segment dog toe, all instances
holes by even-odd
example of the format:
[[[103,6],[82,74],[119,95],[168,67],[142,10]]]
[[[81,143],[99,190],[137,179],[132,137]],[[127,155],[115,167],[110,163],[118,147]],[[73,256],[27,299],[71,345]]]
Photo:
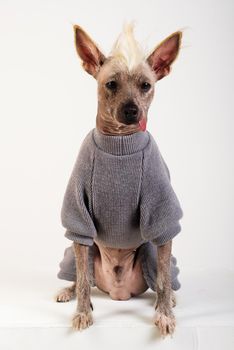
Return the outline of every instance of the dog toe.
[[[72,328],[75,330],[80,331],[87,328],[93,324],[93,320],[91,312],[79,312],[75,314],[72,321]]]
[[[171,335],[173,334],[175,330],[176,324],[175,318],[173,314],[169,316],[167,316],[163,313],[159,311],[156,310],[156,313],[154,318],[154,322],[155,324],[158,328],[161,335],[161,336],[165,337],[167,335]]]
[[[74,296],[74,292],[72,291],[68,288],[65,288],[63,289],[57,294],[55,299],[56,299],[57,302],[67,302],[71,300]]]

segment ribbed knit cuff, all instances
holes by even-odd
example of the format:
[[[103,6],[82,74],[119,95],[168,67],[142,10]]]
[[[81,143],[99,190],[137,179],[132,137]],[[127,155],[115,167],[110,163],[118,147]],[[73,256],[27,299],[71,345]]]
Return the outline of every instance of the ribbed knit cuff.
[[[168,230],[164,232],[158,237],[152,240],[152,242],[158,246],[164,245],[167,242],[174,238],[181,230],[181,226],[179,222],[176,223],[178,224],[176,224]]]
[[[93,238],[85,236],[72,232],[68,230],[67,230],[64,235],[64,236],[70,240],[71,240],[76,243],[82,244],[83,245],[92,246],[93,244]]]
[[[57,278],[60,279],[68,281],[75,282],[76,280],[76,276],[75,274],[71,274],[66,272],[64,272],[60,270],[57,274]]]

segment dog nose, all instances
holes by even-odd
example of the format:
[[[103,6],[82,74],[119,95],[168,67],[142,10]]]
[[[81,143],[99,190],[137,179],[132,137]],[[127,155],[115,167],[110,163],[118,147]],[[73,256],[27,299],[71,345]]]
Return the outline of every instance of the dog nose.
[[[132,102],[127,102],[123,107],[122,112],[124,119],[127,124],[130,124],[137,121],[138,113],[138,106]]]

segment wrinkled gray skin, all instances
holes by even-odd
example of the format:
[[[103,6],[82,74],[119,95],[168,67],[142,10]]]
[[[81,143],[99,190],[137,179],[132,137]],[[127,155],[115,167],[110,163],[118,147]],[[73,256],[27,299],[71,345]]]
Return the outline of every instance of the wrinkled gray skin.
[[[168,74],[180,48],[182,32],[177,32],[172,34],[156,47],[146,60],[130,71],[125,65],[113,57],[105,57],[94,42],[80,26],[74,26],[76,48],[84,69],[96,79],[98,84],[98,108],[96,120],[96,127],[103,133],[109,135],[127,135],[142,130],[139,122],[144,119],[147,123],[147,112],[154,95],[154,84]],[[135,249],[113,249],[99,246],[100,255],[95,260],[95,278],[97,287],[110,295],[112,299],[125,300],[134,295],[138,295],[144,292],[147,288],[143,278],[139,261],[133,266]],[[92,305],[90,297],[90,286],[88,280],[88,247],[77,243],[73,243],[77,269],[77,281],[70,287],[65,288],[58,293],[55,300],[65,302],[77,295],[77,309],[72,322],[73,330],[83,330],[93,324],[92,313]],[[175,328],[175,319],[172,309],[175,304],[175,297],[171,289],[170,276],[170,261],[172,245],[172,241],[168,241],[165,245],[158,247],[157,262],[156,297],[154,322],[157,326],[162,336],[173,333]],[[106,84],[114,80],[115,89],[110,89]],[[142,87],[143,82],[151,85],[146,92]],[[127,283],[131,279],[131,284]]]

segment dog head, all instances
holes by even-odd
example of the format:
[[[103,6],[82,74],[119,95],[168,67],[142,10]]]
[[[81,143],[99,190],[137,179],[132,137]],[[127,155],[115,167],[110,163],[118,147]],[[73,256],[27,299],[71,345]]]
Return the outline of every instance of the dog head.
[[[109,55],[106,57],[97,45],[80,26],[74,24],[75,42],[77,52],[82,62],[83,68],[97,80],[98,86],[98,103],[97,126],[103,133],[112,134],[128,134],[146,129],[147,117],[148,110],[154,95],[154,86],[157,81],[169,74],[172,65],[178,54],[181,43],[182,32],[178,31],[172,34],[164,40],[152,50],[152,52],[146,55],[134,37],[132,25],[125,25],[123,31],[117,39]]]

